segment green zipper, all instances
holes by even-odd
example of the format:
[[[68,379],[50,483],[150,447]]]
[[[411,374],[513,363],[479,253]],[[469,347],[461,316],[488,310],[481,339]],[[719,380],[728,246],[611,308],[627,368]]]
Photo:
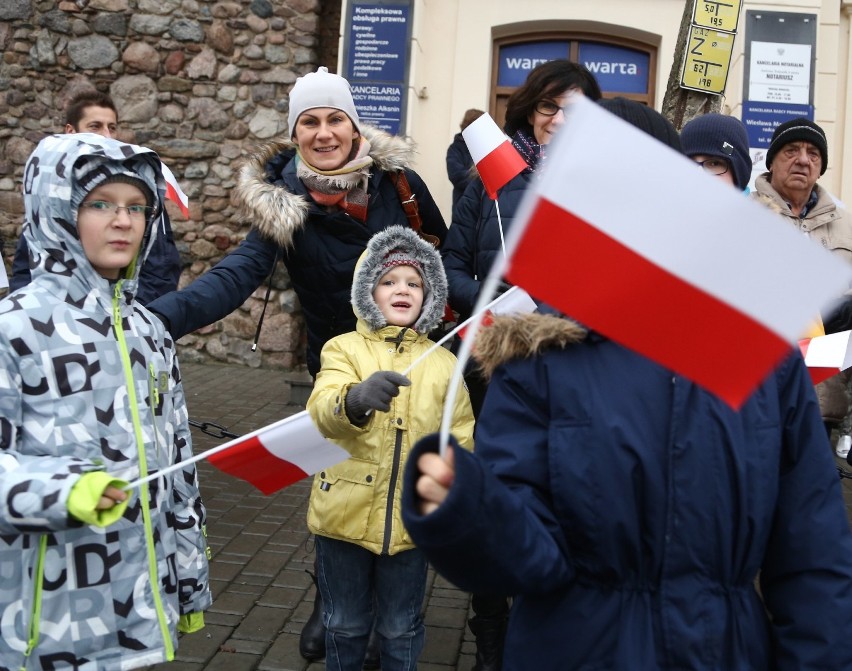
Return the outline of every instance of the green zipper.
[[[149,397],[151,412],[154,419],[154,431],[155,453],[159,461],[160,449],[159,436],[156,425],[156,410],[159,404],[159,395],[158,382],[153,362],[149,364]]]
[[[132,367],[123,330],[120,306],[121,287],[122,281],[118,281],[116,285],[113,298],[113,325],[118,343],[127,386],[128,402],[131,412],[139,459],[140,479],[148,476],[148,471],[140,420],[138,411],[136,390],[132,373]],[[139,496],[141,505],[146,536],[146,543],[148,558],[149,577],[161,632],[164,640],[167,661],[174,661],[174,647],[162,603],[153,542],[153,532],[148,497],[148,485],[145,483],[140,486]]]
[[[30,656],[38,643],[40,635],[40,625],[42,600],[44,565],[44,559],[46,554],[47,540],[47,535],[42,535],[39,540],[38,551],[35,568],[34,585],[34,601],[29,628],[28,645],[24,655],[25,662],[20,671],[24,671],[26,667],[26,661]]]

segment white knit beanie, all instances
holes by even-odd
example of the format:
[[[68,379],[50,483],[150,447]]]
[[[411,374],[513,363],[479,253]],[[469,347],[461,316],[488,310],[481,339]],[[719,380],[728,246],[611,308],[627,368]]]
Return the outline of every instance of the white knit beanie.
[[[340,110],[347,114],[357,131],[359,124],[359,120],[352,95],[349,82],[343,77],[329,72],[327,67],[320,67],[317,71],[298,78],[289,95],[288,125],[291,139],[294,135],[297,119],[302,113],[313,108],[331,108]]]

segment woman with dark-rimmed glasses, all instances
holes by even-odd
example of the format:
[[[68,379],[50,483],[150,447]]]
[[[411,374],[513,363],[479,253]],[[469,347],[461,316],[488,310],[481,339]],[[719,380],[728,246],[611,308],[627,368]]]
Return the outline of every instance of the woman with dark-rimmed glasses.
[[[469,317],[477,300],[481,284],[498,254],[502,253],[505,236],[514,219],[524,192],[544,160],[547,146],[565,119],[564,108],[571,93],[581,93],[593,100],[601,99],[601,91],[593,75],[582,65],[560,58],[540,65],[531,71],[526,82],[508,98],[504,130],[527,164],[527,168],[499,190],[497,202],[489,198],[480,179],[472,182],[454,207],[452,223],[442,251],[449,287],[449,302],[462,321]],[[475,671],[495,671],[501,669],[502,649],[508,615],[508,604],[505,598],[473,594],[472,603],[474,616],[468,623],[476,638],[476,656]],[[475,416],[479,414],[485,391],[485,383],[474,369],[465,375]]]

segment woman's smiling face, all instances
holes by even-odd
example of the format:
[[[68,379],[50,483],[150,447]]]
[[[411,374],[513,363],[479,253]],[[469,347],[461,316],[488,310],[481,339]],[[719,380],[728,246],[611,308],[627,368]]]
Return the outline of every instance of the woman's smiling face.
[[[354,140],[358,138],[359,134],[351,120],[343,111],[332,108],[312,108],[302,113],[297,119],[294,136],[302,157],[313,167],[325,171],[334,170],[343,166],[349,160]]]

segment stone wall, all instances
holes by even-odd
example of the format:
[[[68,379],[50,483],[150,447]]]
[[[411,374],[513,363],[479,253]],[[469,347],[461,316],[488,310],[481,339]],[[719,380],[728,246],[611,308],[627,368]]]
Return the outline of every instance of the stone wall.
[[[64,104],[79,90],[92,87],[111,94],[119,110],[120,139],[152,147],[172,170],[190,199],[189,219],[169,202],[169,211],[184,266],[181,287],[205,272],[246,236],[250,226],[240,220],[231,195],[241,157],[259,144],[287,132],[288,92],[297,77],[323,64],[335,71],[341,0],[1,0],[0,5],[0,115],[7,121],[0,129],[0,235],[8,271],[24,214],[20,186],[24,163],[38,141],[47,133],[62,131]],[[276,272],[257,352],[250,351],[265,292],[263,286],[234,314],[179,341],[182,360],[235,362],[250,365],[300,370],[304,362],[304,324],[284,266]]]

